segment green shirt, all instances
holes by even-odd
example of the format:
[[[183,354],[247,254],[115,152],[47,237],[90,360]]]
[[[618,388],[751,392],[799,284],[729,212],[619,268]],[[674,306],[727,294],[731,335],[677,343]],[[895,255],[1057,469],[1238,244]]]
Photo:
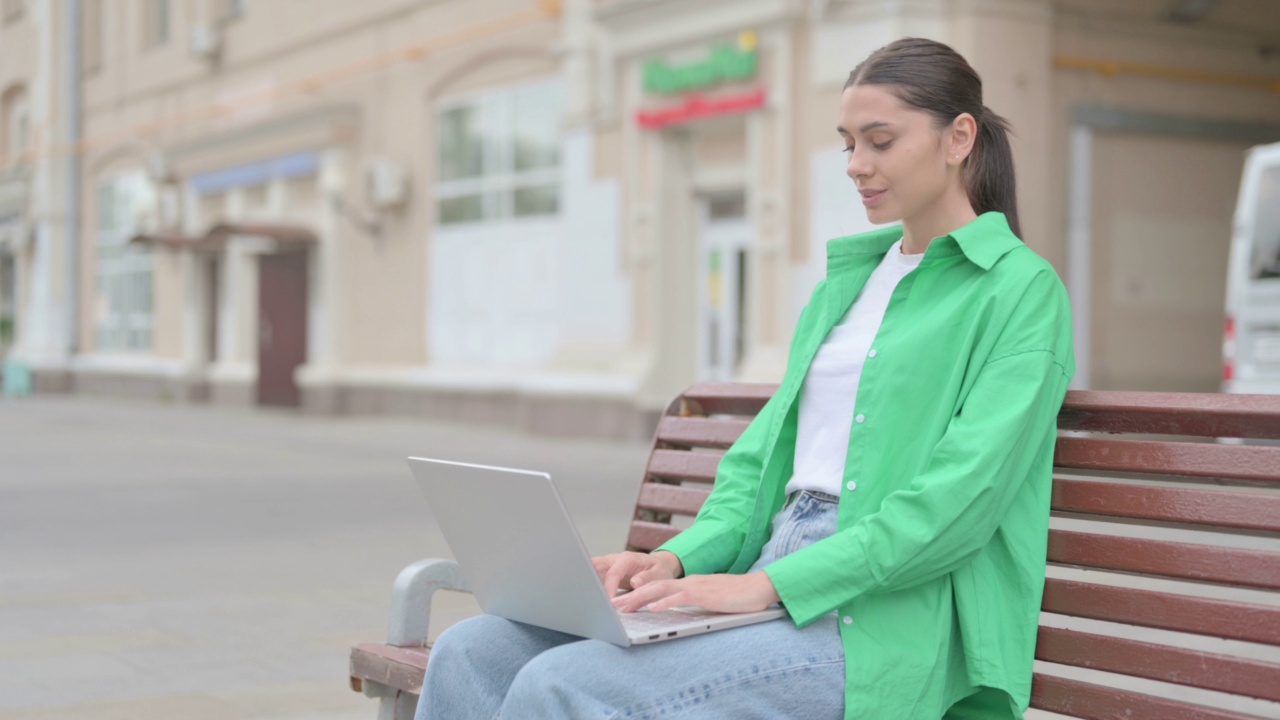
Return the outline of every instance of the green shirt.
[[[951,234],[933,240],[919,266],[896,287],[861,375],[853,412],[863,418],[852,425],[835,534],[774,562],[765,569],[797,627],[836,610],[846,654],[846,718],[892,720],[1019,717],[1029,703],[1034,648],[1044,581],[1056,418],[1075,367],[1068,297],[1053,267],[1013,235],[1002,213],[988,212]],[[687,574],[744,573],[759,556],[793,468],[800,389],[815,353],[903,229],[894,227],[834,240],[828,244],[828,272],[800,316],[781,387],[720,462],[714,488],[693,525],[661,547],[679,556]]]

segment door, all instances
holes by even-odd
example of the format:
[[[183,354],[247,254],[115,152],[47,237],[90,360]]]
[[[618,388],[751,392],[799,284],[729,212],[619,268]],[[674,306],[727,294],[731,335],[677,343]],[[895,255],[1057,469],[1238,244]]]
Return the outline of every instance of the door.
[[[745,338],[745,317],[748,271],[748,251],[751,235],[750,226],[745,217],[745,196],[741,191],[707,197],[703,202],[700,256],[698,344],[699,366],[699,380],[716,382],[736,380],[743,353]]]
[[[1119,132],[1098,132],[1094,138],[1091,237],[1090,388],[1101,390],[1195,391],[1212,392],[1219,390],[1225,289],[1233,214],[1246,143]]]
[[[262,405],[295,406],[300,405],[300,393],[294,377],[296,368],[306,361],[307,295],[307,255],[304,251],[259,256],[259,305],[257,402]]]

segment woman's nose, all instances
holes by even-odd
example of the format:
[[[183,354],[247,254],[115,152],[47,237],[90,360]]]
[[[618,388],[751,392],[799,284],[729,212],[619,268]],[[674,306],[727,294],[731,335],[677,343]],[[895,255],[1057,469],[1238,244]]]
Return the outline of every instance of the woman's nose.
[[[857,181],[859,177],[863,177],[869,174],[869,168],[867,167],[866,156],[858,148],[848,153],[848,159],[846,171],[850,178]]]

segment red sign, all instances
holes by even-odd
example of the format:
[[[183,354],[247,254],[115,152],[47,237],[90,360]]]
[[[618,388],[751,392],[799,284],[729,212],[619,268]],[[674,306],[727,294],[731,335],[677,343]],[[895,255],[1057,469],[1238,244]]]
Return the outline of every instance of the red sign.
[[[766,101],[766,92],[764,88],[759,88],[742,94],[708,98],[695,94],[686,96],[681,104],[657,110],[639,110],[635,118],[640,126],[649,129],[657,129],[667,126],[720,115],[742,112],[763,107]]]

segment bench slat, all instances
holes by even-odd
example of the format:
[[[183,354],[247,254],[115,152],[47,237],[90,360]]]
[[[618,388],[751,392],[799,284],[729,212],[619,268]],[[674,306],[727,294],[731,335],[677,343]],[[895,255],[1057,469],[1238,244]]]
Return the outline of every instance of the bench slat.
[[[1175,701],[1165,698],[1037,673],[1033,676],[1031,707],[1087,720],[1113,720],[1117,718],[1128,720],[1261,720],[1257,716]]]
[[[779,385],[763,383],[701,383],[690,388],[681,396],[688,406],[688,414],[713,415],[722,414],[755,416],[778,389]]]
[[[676,450],[656,449],[651,456],[647,471],[650,476],[666,479],[709,483],[714,482],[717,468],[722,457],[722,453],[702,452],[698,453]]]
[[[430,648],[406,648],[391,646],[384,643],[363,643],[353,647],[350,656],[350,675],[353,680],[353,690],[357,679],[361,681],[369,680],[404,691],[416,694],[420,692],[423,679],[430,652]]]
[[[657,483],[644,483],[636,507],[661,512],[695,516],[709,494],[710,490]]]
[[[1054,461],[1056,467],[1111,471],[1280,482],[1280,447],[1225,445],[1203,443],[1140,441],[1093,438],[1058,437]]]
[[[1280,700],[1280,665],[1258,660],[1242,658],[1122,638],[1042,626],[1039,631],[1035,658],[1044,661],[1110,672],[1270,700]]]
[[[656,433],[656,442],[688,447],[728,448],[737,440],[751,422],[743,419],[720,419],[688,417],[665,416],[660,419]]]
[[[1048,561],[1063,564],[1228,584],[1275,590],[1280,589],[1280,553],[1186,543],[1151,540],[1052,529],[1049,534]]]
[[[1272,645],[1280,645],[1280,608],[1239,602],[1049,578],[1046,582],[1042,607],[1044,611],[1058,614]]]
[[[636,520],[631,522],[631,529],[628,540],[628,549],[643,551],[651,551],[679,533],[680,529],[665,523],[659,523],[641,520]]]
[[[1207,437],[1274,438],[1280,425],[1280,416],[1274,396],[1207,393],[1172,393],[1093,391],[1070,391],[1067,396],[1058,418],[1059,429],[1106,432],[1183,435]]]
[[[1204,489],[1124,484],[1120,483],[1054,478],[1052,508],[1058,511],[1255,530],[1280,531],[1280,495],[1265,495]]]

